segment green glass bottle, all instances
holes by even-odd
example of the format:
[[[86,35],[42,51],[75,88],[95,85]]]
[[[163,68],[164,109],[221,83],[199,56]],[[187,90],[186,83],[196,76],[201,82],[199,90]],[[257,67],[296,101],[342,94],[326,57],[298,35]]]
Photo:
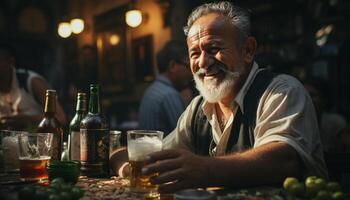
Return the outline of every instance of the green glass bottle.
[[[108,175],[109,167],[108,163],[109,155],[109,126],[107,120],[101,113],[99,98],[99,84],[90,84],[90,94],[88,114],[86,116],[81,122],[80,127],[80,150],[81,170],[82,174],[91,177],[102,177]]]
[[[53,136],[52,147],[51,146],[52,150],[51,160],[60,160],[61,158],[62,147],[63,135],[63,130],[59,122],[55,116],[56,112],[56,108],[57,94],[55,90],[46,90],[46,96],[44,112],[44,117],[40,123],[39,124],[37,130],[38,133],[53,133],[54,137]]]
[[[70,153],[70,159],[73,160],[80,160],[80,124],[84,117],[86,116],[87,112],[87,100],[86,93],[78,93],[77,96],[76,113],[72,120],[71,121],[69,126],[70,140],[70,145],[69,149]]]

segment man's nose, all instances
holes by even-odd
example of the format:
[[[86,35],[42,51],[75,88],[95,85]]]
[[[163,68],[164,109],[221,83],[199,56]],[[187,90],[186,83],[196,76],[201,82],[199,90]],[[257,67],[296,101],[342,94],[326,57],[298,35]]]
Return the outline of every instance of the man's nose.
[[[205,69],[212,65],[214,63],[214,59],[213,55],[211,55],[208,53],[204,51],[202,51],[200,56],[198,60],[198,67],[201,68],[205,68]]]

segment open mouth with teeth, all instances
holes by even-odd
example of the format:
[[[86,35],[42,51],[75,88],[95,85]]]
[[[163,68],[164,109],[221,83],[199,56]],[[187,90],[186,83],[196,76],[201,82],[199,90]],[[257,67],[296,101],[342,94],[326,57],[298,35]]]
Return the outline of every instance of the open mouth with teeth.
[[[203,76],[208,77],[216,76],[217,75],[223,71],[218,67],[214,66],[212,68],[206,71],[203,75]]]

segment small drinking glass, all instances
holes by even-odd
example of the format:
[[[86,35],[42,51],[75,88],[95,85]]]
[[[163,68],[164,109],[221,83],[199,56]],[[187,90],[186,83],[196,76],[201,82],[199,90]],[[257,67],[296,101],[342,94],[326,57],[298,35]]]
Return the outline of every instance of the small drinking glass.
[[[18,172],[19,170],[19,153],[18,136],[23,133],[27,132],[17,131],[3,130],[0,132],[1,136],[1,146],[3,157],[3,163],[4,171],[5,173],[14,172]]]
[[[115,130],[110,130],[109,141],[109,159],[113,154],[113,152],[121,147],[121,141],[120,143],[121,135],[121,131]]]
[[[20,174],[21,180],[26,181],[39,180],[48,179],[47,166],[48,162],[51,157],[51,149],[53,137],[53,133],[22,133],[19,137],[19,148]]]
[[[161,151],[162,147],[163,131],[139,130],[131,130],[127,132],[127,145],[130,168],[131,168],[130,183],[131,190],[138,193],[142,193],[146,199],[152,199],[157,198],[161,195],[158,192],[158,186],[150,183],[150,177],[157,175],[155,174],[147,176],[142,175],[141,171],[144,166],[148,164],[147,161],[147,156],[151,153]]]

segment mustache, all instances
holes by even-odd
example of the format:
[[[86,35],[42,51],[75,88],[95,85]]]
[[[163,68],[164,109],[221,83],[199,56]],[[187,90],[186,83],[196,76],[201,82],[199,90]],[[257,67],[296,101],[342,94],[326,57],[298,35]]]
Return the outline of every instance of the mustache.
[[[200,68],[197,63],[196,70],[195,74],[200,77],[203,77],[208,74],[215,74],[221,71],[221,72],[225,73],[229,73],[230,71],[228,69],[227,65],[224,64],[224,63],[217,61],[210,66],[206,68]]]

